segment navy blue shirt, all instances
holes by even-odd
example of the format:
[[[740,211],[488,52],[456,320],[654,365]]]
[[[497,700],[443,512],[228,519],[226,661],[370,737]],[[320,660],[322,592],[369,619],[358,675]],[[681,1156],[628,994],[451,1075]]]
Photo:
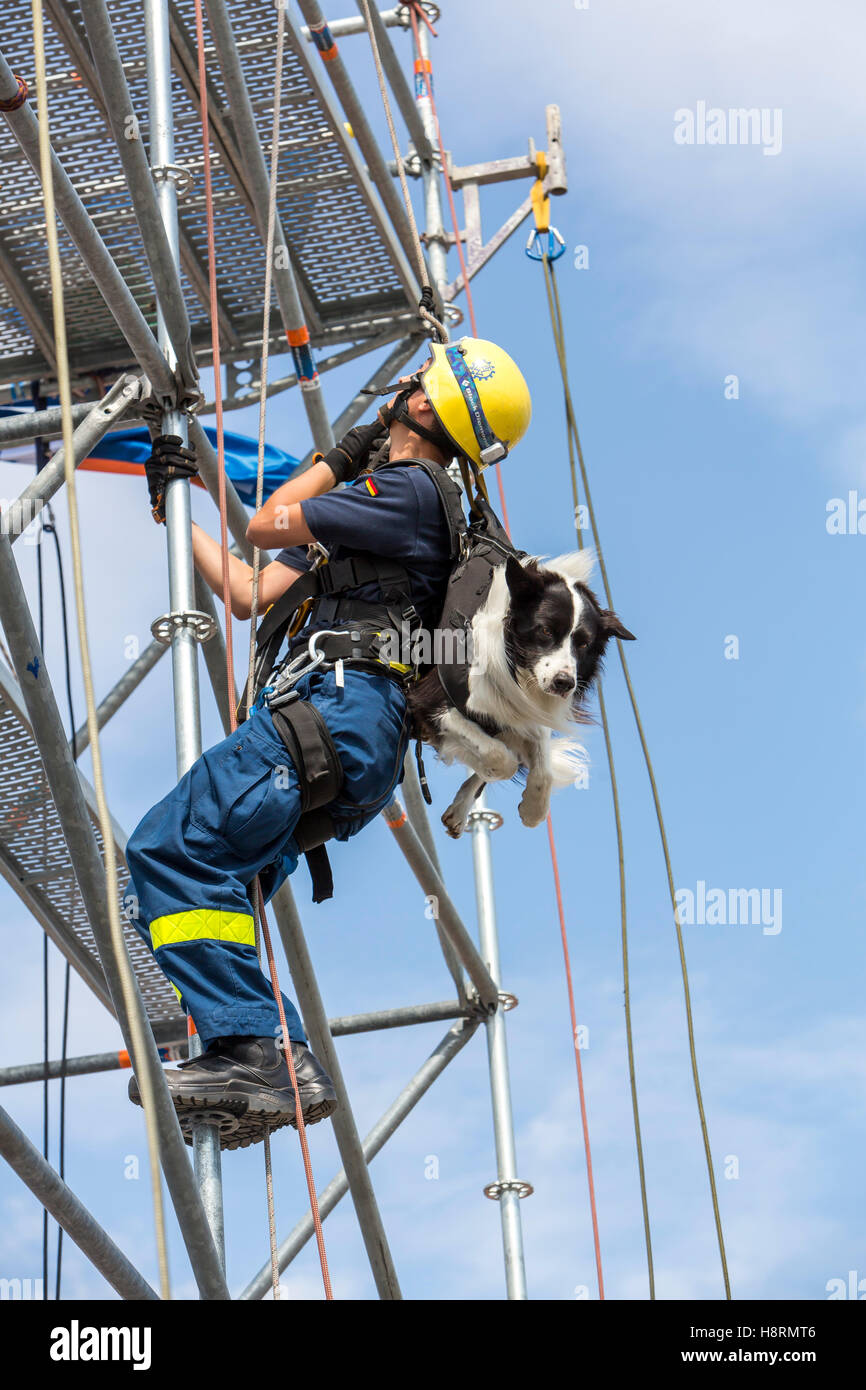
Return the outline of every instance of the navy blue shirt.
[[[432,627],[438,619],[450,570],[448,525],[436,485],[424,470],[407,462],[406,466],[379,470],[337,491],[301,502],[304,519],[313,537],[328,548],[332,562],[362,554],[392,559],[403,566],[408,576],[412,600],[425,626]],[[312,567],[304,545],[281,550],[275,560],[303,572]],[[346,596],[373,602],[382,601],[377,585],[369,585],[346,591]]]

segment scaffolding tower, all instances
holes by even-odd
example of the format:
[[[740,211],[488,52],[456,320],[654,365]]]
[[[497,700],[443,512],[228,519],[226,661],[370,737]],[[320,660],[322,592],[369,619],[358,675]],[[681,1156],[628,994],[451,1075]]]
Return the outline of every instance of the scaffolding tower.
[[[147,419],[195,444],[202,482],[218,498],[217,457],[201,425],[200,370],[212,365],[199,80],[193,0],[44,0],[53,162],[71,371],[76,389],[74,467],[110,432]],[[315,448],[326,448],[369,408],[360,392],[332,419],[324,404],[323,376],[336,365],[389,349],[365,383],[392,378],[425,340],[408,220],[394,180],[396,165],[383,157],[339,51],[338,39],[366,33],[365,12],[326,24],[316,0],[298,0],[303,25],[287,12],[272,286],[278,310],[267,347],[277,354],[290,342],[296,372],[267,384],[268,395],[299,385]],[[382,814],[424,894],[436,900],[435,928],[455,990],[450,1000],[327,1019],[289,883],[274,896],[273,907],[310,1045],[334,1080],[340,1105],[332,1120],[343,1168],[318,1196],[323,1218],[350,1192],[380,1298],[402,1296],[368,1169],[373,1157],[483,1022],[487,1034],[497,1173],[485,1192],[500,1204],[507,1297],[527,1298],[519,1203],[532,1189],[517,1176],[504,1017],[516,1000],[501,988],[490,834],[502,820],[480,800],[469,817],[476,887],[478,945],[448,895],[414,765],[406,759],[402,803],[395,798]],[[127,1051],[0,1069],[0,1085],[119,1068],[134,1050],[109,935],[103,855],[115,856],[123,894],[125,836],[116,822],[110,847],[99,834],[93,790],[76,764],[88,738],[83,727],[70,748],[13,553],[13,545],[64,482],[62,445],[0,519],[0,612],[13,669],[0,660],[0,873],[100,1002],[117,1018]],[[228,410],[258,399],[269,177],[265,161],[273,105],[275,9],[270,0],[207,0],[206,25],[219,328],[227,380],[214,382]],[[1,0],[0,96],[6,123],[0,150],[0,405],[13,405],[38,387],[50,399],[56,371],[38,148],[38,122],[25,91],[32,86],[33,55],[19,0]],[[186,1022],[173,991],[129,921],[123,935],[135,976],[134,1008],[147,1023],[146,1067],[155,1089],[163,1173],[202,1299],[227,1299],[219,1134],[205,1123],[197,1125],[191,1166],[160,1064],[186,1041]],[[166,528],[171,611],[153,622],[154,639],[100,702],[96,720],[102,728],[165,654],[171,650],[178,777],[200,755],[199,652],[226,732],[230,721],[223,634],[211,594],[192,566],[189,481],[179,478],[168,486]],[[410,90],[389,32],[410,28],[409,6],[371,12],[382,62],[407,135],[406,170],[422,184],[427,268],[439,318],[459,323],[463,274],[448,278],[455,238],[444,229],[436,123],[423,81]],[[435,1021],[449,1023],[445,1036],[363,1141],[358,1133],[334,1046],[335,1037]],[[152,1299],[156,1293],[1,1107],[0,1153],[122,1298]],[[548,194],[567,191],[557,107],[547,107],[546,151],[460,167],[445,153],[450,184],[463,194],[465,275],[471,279],[531,213],[530,194],[486,243],[482,237],[480,188],[492,182],[532,179]],[[0,417],[0,446],[61,434],[60,408],[48,406]],[[250,559],[245,508],[228,479],[227,523],[239,554]],[[313,1233],[308,1212],[278,1248],[283,1271]],[[271,1285],[266,1265],[239,1296],[260,1299]],[[416,60],[429,60],[427,29],[421,24]]]

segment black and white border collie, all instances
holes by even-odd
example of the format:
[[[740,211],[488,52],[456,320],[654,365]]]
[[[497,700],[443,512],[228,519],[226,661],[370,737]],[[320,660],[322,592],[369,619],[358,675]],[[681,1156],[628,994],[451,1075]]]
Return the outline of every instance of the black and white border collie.
[[[526,785],[518,808],[522,824],[534,828],[546,819],[553,788],[573,783],[587,756],[581,744],[566,735],[573,724],[590,722],[584,706],[611,637],[634,640],[614,612],[603,609],[586,582],[594,565],[592,555],[584,549],[549,560],[508,558],[505,565],[497,567],[487,598],[471,622],[471,661],[468,676],[469,696],[464,714],[448,702],[434,669],[412,688],[408,699],[421,737],[433,746],[444,763],[463,762],[472,772],[441,819],[452,838],[461,836],[471,806],[486,782],[512,779],[520,767],[526,768]]]

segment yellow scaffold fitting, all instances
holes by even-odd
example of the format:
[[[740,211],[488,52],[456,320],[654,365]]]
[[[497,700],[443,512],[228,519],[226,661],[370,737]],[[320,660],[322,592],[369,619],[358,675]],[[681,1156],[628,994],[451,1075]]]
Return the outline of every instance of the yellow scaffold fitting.
[[[550,226],[550,197],[545,191],[544,183],[548,169],[547,153],[536,151],[535,158],[538,176],[532,187],[531,198],[535,227],[530,231],[526,246],[526,255],[531,259],[540,261],[546,257],[549,261],[557,259],[565,251],[565,242],[556,228]]]

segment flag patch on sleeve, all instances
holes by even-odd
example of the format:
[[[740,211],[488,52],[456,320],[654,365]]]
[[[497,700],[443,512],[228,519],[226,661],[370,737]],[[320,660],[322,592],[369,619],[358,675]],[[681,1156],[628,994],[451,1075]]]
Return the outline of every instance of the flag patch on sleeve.
[[[379,492],[378,488],[371,478],[368,477],[365,481],[366,488],[371,496],[377,496]]]

